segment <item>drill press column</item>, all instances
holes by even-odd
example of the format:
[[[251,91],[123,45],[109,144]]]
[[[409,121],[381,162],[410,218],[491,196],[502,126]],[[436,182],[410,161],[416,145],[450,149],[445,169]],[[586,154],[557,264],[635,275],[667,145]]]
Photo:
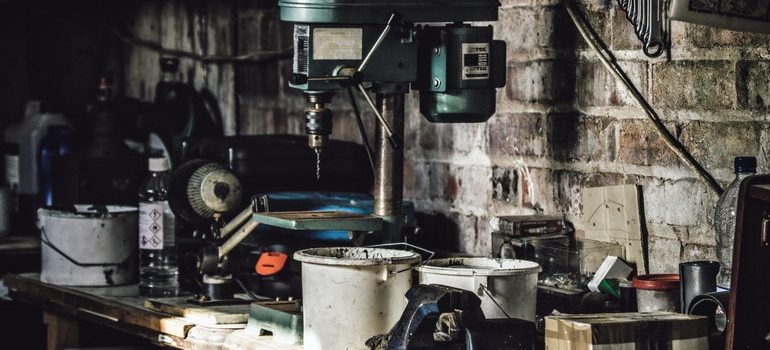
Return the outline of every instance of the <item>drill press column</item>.
[[[375,133],[375,158],[374,215],[384,217],[387,224],[384,234],[385,241],[401,241],[401,230],[404,220],[402,213],[403,199],[403,172],[404,152],[403,147],[394,148],[388,140],[388,134],[381,124],[377,123]],[[380,111],[386,123],[391,127],[399,145],[403,145],[405,97],[403,93],[378,93],[376,97],[377,101],[377,107]]]

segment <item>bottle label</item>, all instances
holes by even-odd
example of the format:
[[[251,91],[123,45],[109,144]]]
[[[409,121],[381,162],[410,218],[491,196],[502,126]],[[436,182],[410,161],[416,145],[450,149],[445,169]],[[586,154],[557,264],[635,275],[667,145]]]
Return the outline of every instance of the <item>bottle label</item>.
[[[139,245],[140,249],[155,250],[163,250],[164,240],[164,216],[165,207],[164,202],[143,202],[139,204]]]
[[[294,50],[293,69],[293,73],[302,74],[308,74],[309,62],[310,55],[309,52],[309,26],[305,26],[295,25],[294,38]]]
[[[312,60],[361,60],[363,55],[363,30],[360,28],[314,28],[312,39]]]
[[[462,80],[476,80],[489,79],[490,69],[489,61],[490,49],[489,43],[462,43],[462,64],[463,68],[462,75]]]
[[[5,183],[14,191],[18,190],[19,180],[19,155],[5,155],[4,159],[5,171]]]

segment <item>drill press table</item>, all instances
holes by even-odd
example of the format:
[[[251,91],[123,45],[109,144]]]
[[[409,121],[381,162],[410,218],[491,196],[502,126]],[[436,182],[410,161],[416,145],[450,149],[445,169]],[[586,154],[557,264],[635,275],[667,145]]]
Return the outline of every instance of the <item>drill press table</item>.
[[[41,282],[38,274],[8,274],[4,279],[10,295],[13,299],[42,307],[44,314],[44,321],[47,325],[47,349],[59,349],[78,346],[79,340],[79,323],[83,321],[125,332],[147,340],[150,344],[181,349],[302,349],[302,346],[289,346],[273,341],[271,336],[262,336],[245,330],[246,323],[211,326],[189,318],[175,316],[145,307],[145,298],[139,296],[136,286],[105,288],[81,288],[57,286]],[[248,313],[249,304],[244,304],[239,312]]]

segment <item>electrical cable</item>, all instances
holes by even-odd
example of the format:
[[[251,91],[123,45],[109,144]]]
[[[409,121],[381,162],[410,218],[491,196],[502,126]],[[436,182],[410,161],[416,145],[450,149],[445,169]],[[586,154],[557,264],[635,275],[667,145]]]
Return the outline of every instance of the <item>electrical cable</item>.
[[[598,56],[600,60],[613,76],[625,86],[643,110],[655,128],[666,144],[679,158],[683,160],[692,171],[696,173],[701,180],[717,195],[721,195],[722,189],[718,182],[712,176],[684,147],[669,131],[665,126],[655,111],[626,75],[616,61],[613,55],[606,49],[600,46],[600,41],[590,25],[579,13],[574,0],[564,0],[569,15],[582,37]]]
[[[233,279],[236,283],[251,299],[259,301],[267,301],[272,299],[257,294],[251,290],[237,277],[233,276]]]
[[[214,64],[223,63],[235,63],[258,64],[269,63],[291,58],[293,54],[293,46],[282,50],[264,51],[257,51],[235,56],[201,55],[183,50],[166,48],[156,42],[145,40],[135,38],[105,23],[100,23],[100,25],[109,31],[120,40],[126,44],[130,45],[143,47],[157,52],[163,55],[173,56],[190,59],[204,63],[210,63]]]
[[[348,87],[348,93],[351,104],[356,120],[359,132],[364,146],[366,150],[369,162],[373,173],[375,173],[375,169],[374,158],[373,154],[368,138],[359,108],[356,102],[352,87]]]

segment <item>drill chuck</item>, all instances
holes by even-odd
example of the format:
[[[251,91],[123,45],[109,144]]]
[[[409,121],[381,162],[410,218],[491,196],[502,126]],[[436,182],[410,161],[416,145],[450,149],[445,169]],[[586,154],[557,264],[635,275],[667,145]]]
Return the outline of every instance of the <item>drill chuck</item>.
[[[331,133],[332,132],[333,124],[332,120],[333,116],[332,112],[321,104],[317,104],[311,108],[310,108],[305,111],[305,127],[308,138],[308,144],[310,148],[315,149],[323,148]]]

